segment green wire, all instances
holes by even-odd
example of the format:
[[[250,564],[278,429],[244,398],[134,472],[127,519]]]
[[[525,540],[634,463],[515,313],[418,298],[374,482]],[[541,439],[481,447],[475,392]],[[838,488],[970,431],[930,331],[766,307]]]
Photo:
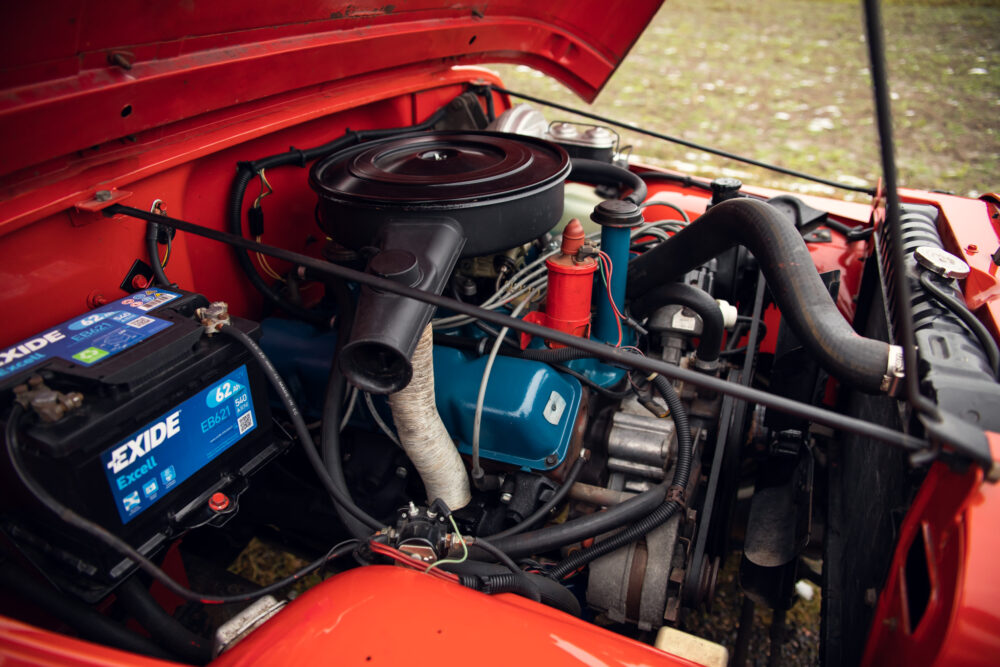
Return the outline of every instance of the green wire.
[[[448,564],[459,564],[464,562],[467,560],[469,553],[467,545],[459,530],[454,518],[453,515],[449,515],[449,519],[456,535],[461,543],[463,548],[463,554],[461,558],[455,559],[442,559],[437,561],[430,565],[425,569],[425,573],[429,572],[433,569],[441,565]]]

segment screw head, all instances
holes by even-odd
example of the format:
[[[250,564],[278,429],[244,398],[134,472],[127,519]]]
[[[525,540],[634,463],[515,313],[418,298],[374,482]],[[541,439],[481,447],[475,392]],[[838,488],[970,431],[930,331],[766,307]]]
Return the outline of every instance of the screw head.
[[[394,470],[395,474],[397,478],[403,479],[407,478],[408,474],[407,469],[403,466],[399,466]]]
[[[112,200],[112,194],[110,190],[100,190],[96,192],[95,191],[94,200],[100,202],[106,202]]]
[[[974,254],[978,252],[978,246],[975,244],[970,244],[966,246],[966,251],[970,254]]]
[[[512,494],[509,492],[503,492],[500,497],[500,501],[504,504],[508,504],[512,499]]]
[[[558,462],[558,458],[556,454],[549,454],[545,459],[546,465],[553,465]]]

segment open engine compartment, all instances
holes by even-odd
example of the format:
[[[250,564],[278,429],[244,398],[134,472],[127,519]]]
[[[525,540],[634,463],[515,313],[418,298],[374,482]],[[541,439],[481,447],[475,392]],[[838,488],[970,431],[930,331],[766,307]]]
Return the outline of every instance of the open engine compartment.
[[[806,577],[823,585],[827,661],[853,663],[879,649],[868,631],[889,605],[902,605],[907,632],[948,625],[948,607],[960,597],[963,566],[948,559],[940,535],[970,539],[946,524],[935,542],[926,518],[904,516],[929,505],[964,511],[992,457],[948,450],[928,473],[924,429],[897,396],[903,367],[893,330],[892,281],[908,280],[912,290],[922,392],[955,419],[947,424],[979,445],[1000,419],[994,320],[960,312],[987,275],[966,240],[994,234],[988,222],[958,226],[961,216],[986,217],[986,203],[927,193],[909,195],[903,207],[904,266],[894,266],[877,207],[771,192],[722,178],[710,183],[621,161],[613,128],[544,120],[492,87],[492,74],[455,68],[432,86],[386,86],[357,106],[306,96],[159,142],[152,136],[83,160],[87,168],[109,174],[107,189],[79,193],[59,170],[11,179],[13,191],[36,188],[38,205],[19,209],[0,230],[0,264],[19,286],[0,294],[5,320],[0,365],[0,407],[15,465],[6,465],[3,515],[4,614],[154,657],[196,662],[238,660],[299,628],[308,605],[332,615],[362,589],[408,602],[460,585],[490,594],[515,593],[561,611],[532,612],[542,619],[577,616],[666,650],[661,654],[598,634],[607,649],[667,660],[687,649],[661,627],[684,627],[684,612],[710,604],[719,567],[726,558],[740,557],[740,583],[748,599],[782,613],[795,603],[795,582]],[[275,591],[232,579],[225,569],[254,537],[303,557],[314,571],[351,569],[289,604]],[[60,513],[25,481],[24,469],[45,494],[114,535],[106,540]],[[168,591],[113,540],[125,543],[184,585]],[[391,562],[429,573],[418,583],[395,571],[379,584],[371,573]],[[185,588],[224,603],[225,613],[205,616],[196,600],[181,605]],[[464,590],[448,613],[479,608]],[[278,392],[261,356],[268,358],[287,389]],[[150,638],[126,630],[122,619],[138,620]],[[220,232],[259,244],[239,248]]]

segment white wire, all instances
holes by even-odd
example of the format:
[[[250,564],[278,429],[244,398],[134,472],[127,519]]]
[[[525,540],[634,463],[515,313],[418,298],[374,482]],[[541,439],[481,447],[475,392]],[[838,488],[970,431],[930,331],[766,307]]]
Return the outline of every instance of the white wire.
[[[396,435],[381,417],[376,409],[370,394],[368,392],[364,392],[364,400],[373,419],[385,435],[398,446],[401,446],[400,440]]]
[[[355,408],[359,389],[358,391],[357,387],[352,387],[352,389],[347,407],[339,427],[339,431],[343,431],[351,417]]]
[[[481,424],[486,390],[493,365],[501,345],[509,329],[507,326],[501,328],[491,350],[484,369],[476,404],[473,428],[472,447],[473,478],[481,471],[479,464],[479,451]],[[532,299],[534,293],[532,292],[514,308],[510,317],[517,317],[521,311]]]

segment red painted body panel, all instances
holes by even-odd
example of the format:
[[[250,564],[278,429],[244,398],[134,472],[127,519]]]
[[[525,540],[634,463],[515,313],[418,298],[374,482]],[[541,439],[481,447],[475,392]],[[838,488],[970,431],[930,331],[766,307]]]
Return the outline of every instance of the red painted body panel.
[[[1000,491],[995,484],[982,483],[982,473],[975,468],[963,475],[955,474],[941,464],[935,464],[921,488],[901,529],[899,542],[886,586],[881,595],[863,663],[867,665],[993,665],[1000,654],[1000,620],[997,613],[997,601],[1000,597],[1000,579],[996,575],[996,557],[1000,550]],[[931,588],[928,605],[919,623],[909,617],[905,574],[910,546],[923,534]]]
[[[6,314],[0,347],[83,311],[98,297],[114,298],[133,258],[144,258],[144,225],[132,220],[110,220],[74,209],[101,188],[129,192],[127,204],[143,207],[163,198],[171,215],[222,229],[226,197],[236,161],[322,143],[350,129],[409,125],[425,118],[473,79],[496,80],[489,72],[453,67],[457,64],[504,61],[530,64],[591,100],[618,65],[660,3],[632,3],[627,10],[601,2],[493,3],[479,7],[422,0],[397,9],[374,3],[273,3],[257,8],[224,0],[156,15],[140,4],[64,0],[54,3],[18,3],[11,8],[0,44],[0,280],[0,310]],[[474,657],[476,664],[530,663],[690,664],[684,661],[516,596],[489,597],[399,568],[372,567],[341,574],[309,592],[220,660],[218,664],[377,661],[399,664]],[[985,664],[1000,654],[1000,584],[994,559],[1000,551],[1000,492],[973,470],[963,476],[934,466],[903,524],[900,541],[866,652],[867,664]],[[996,335],[1000,334],[1000,285],[990,256],[1000,243],[996,204],[904,189],[903,199],[939,206],[945,245],[973,267],[964,291],[969,306]],[[169,271],[172,280],[229,302],[235,314],[259,316],[261,299],[244,284],[229,248],[181,234],[175,241]],[[9,664],[152,665],[158,663],[0,618],[0,659]],[[265,242],[315,254],[321,244],[304,171],[284,168],[268,175],[276,193],[265,201]],[[833,243],[810,246],[819,270],[842,270],[838,307],[851,318],[867,248],[835,233]],[[932,596],[921,623],[908,627],[904,571],[909,547],[918,533],[926,536]],[[870,206],[799,194],[800,198],[850,224],[867,223]],[[694,217],[705,211],[705,192],[658,184],[655,197],[674,201]],[[107,63],[115,50],[133,65],[130,71]],[[746,188],[767,197],[779,191]],[[767,350],[778,328],[770,325]]]
[[[38,666],[82,667],[164,667],[178,664],[149,658],[110,648],[58,634],[0,616],[0,661],[5,667]]]
[[[466,661],[477,666],[546,665],[578,664],[591,665],[691,665],[695,664],[595,626],[558,611],[511,594],[492,597],[400,567],[374,566],[345,572],[312,589],[212,664],[222,667],[257,664],[298,666],[318,663],[392,665],[419,665]]]
[[[5,151],[0,173],[9,173],[68,153],[151,130],[176,121],[326,83],[395,72],[413,66],[442,71],[458,63],[517,62],[528,64],[560,80],[589,101],[600,91],[660,5],[654,0],[630,3],[628,11],[600,1],[509,2],[477,4],[421,0],[396,5],[372,2],[244,3],[233,0],[172,6],[169,11],[151,11],[145,3],[63,0],[58,3],[22,3],[10,8],[0,41],[0,138]],[[128,68],[109,64],[116,55]]]

